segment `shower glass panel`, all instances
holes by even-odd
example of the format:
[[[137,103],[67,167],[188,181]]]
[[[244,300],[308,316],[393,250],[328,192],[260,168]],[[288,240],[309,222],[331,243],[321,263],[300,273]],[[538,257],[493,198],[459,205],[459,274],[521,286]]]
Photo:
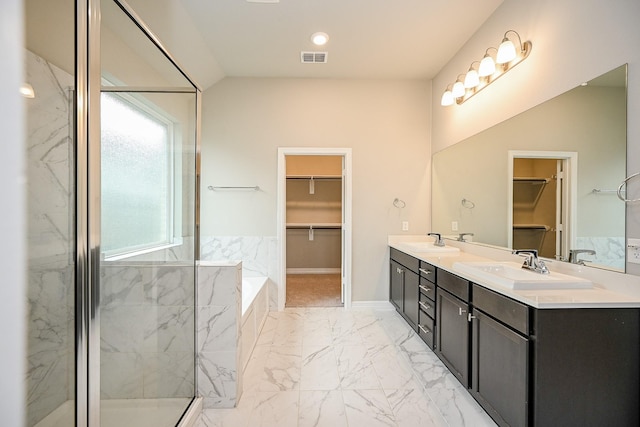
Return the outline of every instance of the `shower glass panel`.
[[[100,269],[100,427],[171,427],[176,425],[195,395],[195,274],[196,238],[195,215],[196,193],[196,136],[197,90],[143,31],[145,25],[134,22],[135,14],[112,1],[102,1],[101,46],[102,90],[100,101],[100,189],[101,254]]]
[[[74,346],[75,326],[74,305],[76,247],[75,242],[75,184],[74,131],[75,49],[74,0],[56,0],[48,1],[26,0],[25,5],[26,42],[25,51],[25,82],[33,91],[25,100],[27,127],[26,157],[28,230],[27,343],[26,381],[27,391],[26,426],[75,426],[75,357]]]

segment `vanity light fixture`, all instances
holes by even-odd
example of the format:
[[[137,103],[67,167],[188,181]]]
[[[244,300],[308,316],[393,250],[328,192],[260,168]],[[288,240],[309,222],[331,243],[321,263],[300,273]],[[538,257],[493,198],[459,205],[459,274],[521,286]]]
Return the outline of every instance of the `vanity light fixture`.
[[[477,63],[479,64],[479,61],[474,61],[470,66],[468,71],[465,76],[464,82],[464,86],[466,89],[470,89],[475,87],[479,85],[480,83],[478,71],[476,71],[473,67],[474,64]]]
[[[443,94],[441,100],[441,105],[444,106],[448,106],[452,105],[455,101],[454,97],[452,93],[451,88],[452,85],[449,85]]]
[[[329,38],[328,34],[327,34],[323,32],[317,32],[313,34],[312,33],[311,40],[314,44],[318,46],[322,46],[324,45],[328,42]]]
[[[451,93],[454,103],[461,104],[483,89],[529,56],[533,44],[529,41],[522,42],[520,35],[515,30],[509,30],[504,34],[503,39],[498,49],[491,47],[486,50],[482,60],[472,62],[462,81],[458,76],[451,90],[448,85],[442,97],[441,104],[444,106],[453,105],[449,98],[449,93]],[[517,38],[517,46],[509,36],[513,33]],[[480,62],[477,70],[473,67],[476,62]],[[491,50],[495,51],[495,59],[490,52]]]
[[[27,98],[31,99],[35,98],[35,92],[33,88],[30,84],[26,83],[23,83],[19,89],[20,94],[24,97]]]
[[[466,91],[464,84],[460,79],[460,77],[465,75],[460,74],[457,79],[452,88],[452,94],[454,98],[458,98],[463,97]]]

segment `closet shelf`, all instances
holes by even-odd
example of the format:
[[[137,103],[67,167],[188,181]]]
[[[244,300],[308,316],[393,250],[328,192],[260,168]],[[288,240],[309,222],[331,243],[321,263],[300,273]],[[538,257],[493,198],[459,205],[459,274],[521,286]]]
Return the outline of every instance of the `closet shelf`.
[[[513,224],[513,229],[517,229],[540,230],[549,231],[550,229],[551,228],[547,225],[541,224]]]
[[[513,181],[519,183],[529,183],[535,185],[540,185],[549,183],[550,179],[546,178],[534,177],[513,177]]]
[[[340,229],[343,224],[337,223],[287,223],[286,226],[287,229],[311,229],[309,228],[318,229]]]
[[[287,175],[286,178],[289,179],[304,179],[325,180],[338,180],[342,179],[342,175]]]

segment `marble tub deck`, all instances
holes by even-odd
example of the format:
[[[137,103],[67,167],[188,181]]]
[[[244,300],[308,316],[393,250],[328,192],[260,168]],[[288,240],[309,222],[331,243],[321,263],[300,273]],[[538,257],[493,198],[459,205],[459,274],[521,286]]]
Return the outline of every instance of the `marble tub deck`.
[[[195,427],[248,426],[308,427],[377,426],[496,426],[493,422],[436,356],[408,326],[396,312],[366,309],[345,311],[341,308],[288,308],[281,312],[270,312],[244,375],[244,391],[237,407],[232,409],[205,409]]]

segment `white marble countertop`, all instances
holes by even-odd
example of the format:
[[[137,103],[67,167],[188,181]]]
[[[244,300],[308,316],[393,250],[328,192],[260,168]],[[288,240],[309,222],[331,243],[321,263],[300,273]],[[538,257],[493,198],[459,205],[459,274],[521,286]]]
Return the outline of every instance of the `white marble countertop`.
[[[602,279],[603,274],[599,272],[588,272],[574,275],[589,278],[594,284],[593,289],[524,290],[515,290],[489,282],[457,270],[454,266],[454,262],[518,261],[523,260],[505,251],[495,252],[496,256],[487,256],[491,251],[484,248],[485,254],[481,255],[470,253],[472,251],[479,252],[468,245],[446,240],[447,245],[455,246],[460,248],[460,252],[433,255],[409,250],[403,244],[404,242],[433,241],[432,237],[427,238],[423,236],[389,236],[389,246],[414,257],[483,286],[496,292],[533,307],[541,309],[576,308],[635,308],[640,307],[640,294],[633,292],[625,292],[625,289],[607,289],[604,283],[597,281]],[[564,268],[562,274],[567,274],[565,263],[551,263],[558,266],[548,265],[551,271],[557,270],[555,267]],[[614,281],[616,276],[628,276],[620,273],[611,273]],[[597,276],[594,281],[590,274]],[[635,277],[630,280],[635,281]]]

